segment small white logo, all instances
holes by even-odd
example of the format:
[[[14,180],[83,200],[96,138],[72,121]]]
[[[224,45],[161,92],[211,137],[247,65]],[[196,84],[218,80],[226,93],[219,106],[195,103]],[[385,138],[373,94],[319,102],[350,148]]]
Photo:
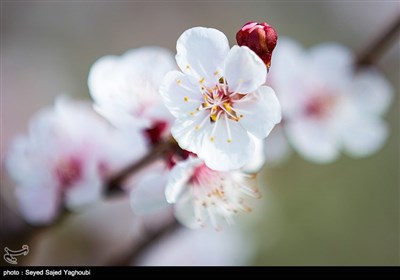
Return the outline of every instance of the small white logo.
[[[14,257],[22,255],[26,256],[29,252],[29,246],[27,245],[23,245],[21,250],[12,250],[7,247],[4,248],[5,253],[6,252],[3,257],[4,259],[7,263],[15,265],[19,263],[17,263],[17,258]]]

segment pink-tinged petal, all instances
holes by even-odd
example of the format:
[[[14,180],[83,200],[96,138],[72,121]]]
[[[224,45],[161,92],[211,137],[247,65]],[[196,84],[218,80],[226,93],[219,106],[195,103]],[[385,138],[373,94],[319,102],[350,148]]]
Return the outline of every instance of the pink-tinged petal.
[[[196,108],[200,107],[203,100],[200,91],[199,87],[194,84],[195,83],[189,76],[177,71],[172,71],[167,73],[160,87],[160,93],[164,101],[165,106],[167,107],[173,116],[178,117],[182,117],[189,116],[196,113]]]
[[[275,125],[281,121],[281,107],[273,89],[266,86],[262,86],[255,92],[245,96],[238,102],[234,104],[234,107],[237,112],[242,115],[239,122],[246,130],[258,138],[262,139],[268,136],[268,135]]]
[[[57,188],[53,187],[40,187],[22,186],[16,188],[16,196],[19,203],[22,214],[27,221],[32,224],[37,225],[43,225],[51,223],[58,215],[61,209],[60,204],[60,196]]]
[[[334,133],[333,129],[328,123],[315,121],[306,119],[301,119],[299,120],[293,120],[289,123],[285,123],[286,134],[289,141],[299,154],[305,158],[316,163],[328,163],[334,161],[338,156],[339,146],[337,137]]]
[[[254,144],[251,140],[247,132],[237,121],[227,120],[222,116],[217,122],[213,123],[208,122],[205,126],[206,133],[198,140],[195,142],[200,144],[195,152],[200,158],[204,160],[207,166],[212,169],[220,171],[227,171],[241,168],[249,161],[254,149]]]
[[[189,180],[193,173],[195,168],[201,161],[198,159],[190,159],[185,161],[178,163],[171,171],[168,176],[168,183],[165,189],[165,196],[168,203],[175,203],[179,200],[183,193],[190,189],[188,185]]]
[[[74,210],[78,211],[84,207],[89,205],[100,200],[102,196],[103,189],[102,186],[102,182],[97,170],[97,166],[93,163],[88,166],[86,172],[85,177],[80,180],[76,183],[68,188],[65,192],[65,203],[66,207],[70,210]]]
[[[135,213],[140,215],[143,214],[150,214],[167,207],[168,205],[165,195],[165,190],[167,183],[167,177],[164,170],[159,170],[159,173],[151,172],[153,173],[143,174],[141,178],[139,178],[136,184],[133,188],[130,194],[131,202],[131,206],[134,212]]]
[[[387,138],[389,133],[389,129],[385,121],[377,117],[360,116],[354,119],[351,123],[343,123],[342,137],[343,141],[343,145],[346,153],[354,157],[363,157],[368,156],[374,153],[380,149],[384,144]]]
[[[200,83],[211,87],[218,83],[219,78],[223,75],[223,70],[224,60],[229,51],[229,42],[225,35],[221,32],[213,28],[195,27],[185,31],[179,38],[176,45],[177,51],[176,60],[178,65],[183,72],[192,76]]]
[[[394,90],[392,86],[384,76],[380,72],[373,68],[367,68],[356,74],[349,88],[348,92],[344,93],[351,99],[354,106],[358,108],[360,112],[379,115],[384,113],[388,108],[391,103],[394,94]]]
[[[267,69],[265,65],[261,59],[252,51],[248,47],[242,46],[243,47],[234,46],[227,55],[224,66],[224,72],[230,91],[237,92],[244,94],[252,92],[258,89],[261,85],[265,83],[267,75]]]

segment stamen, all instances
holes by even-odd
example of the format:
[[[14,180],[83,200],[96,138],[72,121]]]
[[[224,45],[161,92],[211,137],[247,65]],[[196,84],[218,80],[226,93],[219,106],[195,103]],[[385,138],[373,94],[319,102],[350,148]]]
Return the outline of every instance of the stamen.
[[[230,128],[228,119],[227,115],[225,115],[225,119],[227,130],[228,137],[227,142],[230,143],[232,142],[232,140]]]

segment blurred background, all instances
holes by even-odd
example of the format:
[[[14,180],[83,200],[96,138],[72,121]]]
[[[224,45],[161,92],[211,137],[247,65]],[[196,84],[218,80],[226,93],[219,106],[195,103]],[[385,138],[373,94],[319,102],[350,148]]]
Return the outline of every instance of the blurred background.
[[[360,52],[391,22],[400,15],[399,1],[320,1],[105,1],[1,1],[1,158],[3,159],[11,140],[17,135],[26,132],[29,118],[42,107],[50,105],[58,94],[63,93],[79,99],[90,99],[86,82],[90,66],[99,57],[109,54],[121,54],[129,49],[149,45],[163,46],[175,52],[176,40],[184,30],[196,26],[214,27],[226,33],[231,45],[236,44],[235,33],[248,21],[265,21],[274,26],[279,35],[292,37],[307,47],[327,41],[335,41],[346,45],[356,53]],[[247,215],[239,225],[249,244],[235,250],[228,249],[230,257],[247,257],[241,264],[260,265],[399,265],[399,101],[400,45],[398,40],[376,63],[395,88],[395,97],[386,118],[391,128],[391,134],[383,148],[372,156],[362,159],[353,159],[343,155],[332,164],[318,165],[307,162],[294,153],[285,163],[274,167],[265,166],[260,177],[263,198],[259,200],[253,215]],[[134,242],[132,237],[136,234],[133,215],[126,200],[103,203],[84,213],[70,217],[50,229],[33,229],[25,224],[18,213],[13,193],[15,185],[7,175],[2,161],[1,170],[1,247],[20,248],[22,244],[30,244],[30,253],[23,261],[26,265],[47,264],[109,265],[111,260],[128,253]],[[219,264],[231,264],[222,260]],[[199,236],[195,242],[203,240]]]

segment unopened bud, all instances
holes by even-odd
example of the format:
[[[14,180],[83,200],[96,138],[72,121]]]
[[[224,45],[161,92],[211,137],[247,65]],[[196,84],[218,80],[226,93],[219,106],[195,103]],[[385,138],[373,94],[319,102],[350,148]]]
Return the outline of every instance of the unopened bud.
[[[263,61],[269,70],[271,62],[272,53],[277,43],[278,36],[274,28],[265,22],[261,23],[253,22],[248,22],[237,32],[236,36],[237,42],[239,46],[247,46],[257,54]]]

